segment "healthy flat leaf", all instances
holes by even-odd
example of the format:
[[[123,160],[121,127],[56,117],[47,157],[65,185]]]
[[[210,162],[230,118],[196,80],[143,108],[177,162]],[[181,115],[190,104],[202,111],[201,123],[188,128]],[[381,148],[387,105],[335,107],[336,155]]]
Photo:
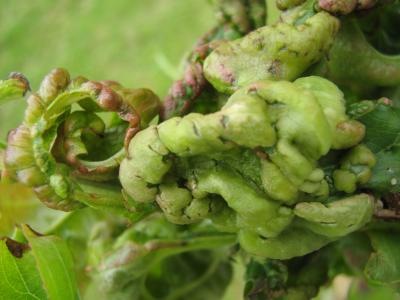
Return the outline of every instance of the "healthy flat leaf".
[[[80,288],[84,288],[88,281],[88,274],[84,271],[88,263],[88,239],[90,239],[92,229],[96,223],[107,220],[111,217],[99,210],[95,210],[91,208],[84,208],[69,213],[61,220],[55,224],[52,228],[48,228],[44,233],[51,235],[56,235],[62,238],[67,244],[73,258],[75,272]]]
[[[6,240],[0,240],[0,299],[27,300],[44,300],[48,298],[42,284],[42,282],[38,271],[37,271],[35,259],[31,252],[27,251],[19,258],[14,256],[9,250],[6,244]]]
[[[366,277],[373,282],[384,284],[400,284],[400,258],[399,254],[400,244],[400,237],[398,232],[380,231],[370,231],[368,234],[374,251],[371,255],[364,270]]]
[[[25,224],[22,228],[23,232],[29,243],[33,255],[44,286],[50,299],[55,300],[63,300],[68,299],[72,300],[80,298],[74,272],[72,257],[65,241],[55,236],[40,236],[27,226]]]

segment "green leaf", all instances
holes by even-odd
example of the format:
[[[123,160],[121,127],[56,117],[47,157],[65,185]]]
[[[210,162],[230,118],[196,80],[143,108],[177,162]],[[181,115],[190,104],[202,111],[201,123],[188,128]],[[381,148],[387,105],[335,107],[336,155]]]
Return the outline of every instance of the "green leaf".
[[[86,292],[85,299],[111,299],[119,300],[162,299],[169,300],[199,299],[220,300],[231,279],[232,271],[229,259],[229,248],[237,241],[234,235],[217,233],[209,228],[201,225],[188,228],[181,227],[168,222],[163,217],[154,215],[135,224],[118,238],[112,251],[105,251],[97,266],[93,266],[92,276],[93,280]],[[98,250],[102,248],[101,239],[109,240],[109,235],[98,234],[97,240],[92,240],[92,250],[96,250],[96,256],[100,256]]]
[[[400,237],[398,232],[380,231],[370,231],[368,234],[374,251],[371,255],[364,270],[366,277],[373,282],[383,284],[400,284],[400,258],[399,254],[400,244]]]
[[[258,262],[252,259],[247,266],[246,275],[246,284],[244,292],[245,299],[250,299],[255,300],[259,299],[261,300],[274,293],[279,294],[283,294],[287,284],[288,276],[288,269],[286,265],[282,262],[277,260],[268,260],[263,263]]]
[[[84,288],[89,282],[88,273],[84,271],[88,267],[90,252],[88,246],[92,233],[94,227],[98,226],[99,223],[112,223],[107,221],[112,219],[116,223],[115,215],[106,214],[99,210],[91,209],[93,208],[86,208],[77,210],[69,213],[50,228],[45,231],[45,234],[56,235],[62,238],[67,244],[73,258],[75,272],[80,288]],[[106,229],[113,230],[112,226]]]
[[[348,273],[358,275],[362,273],[371,254],[372,250],[369,237],[363,232],[359,231],[348,235],[342,238],[332,245],[337,249],[337,250],[341,258],[345,264],[343,267],[339,265],[339,267],[345,270],[347,272],[337,272],[337,274],[342,273]]]
[[[394,145],[399,143],[400,133],[400,108],[396,108],[391,106],[382,104],[378,104],[372,111],[364,115],[359,119],[367,128],[365,137],[363,141],[374,153],[378,153],[386,149],[390,149]]]
[[[50,300],[80,299],[77,285],[73,268],[73,260],[66,243],[58,237],[54,236],[40,236],[27,226],[25,224],[22,228],[24,234],[27,239],[32,250],[32,255],[34,256],[39,273]]]
[[[363,142],[373,151],[377,158],[377,162],[372,171],[372,177],[366,185],[366,187],[379,192],[400,192],[400,108],[393,107],[388,105],[377,104],[373,110],[358,118],[366,127],[366,135]]]
[[[373,169],[373,173],[372,177],[367,184],[366,187],[370,188],[375,191],[396,193],[400,192],[400,145],[397,145],[388,150],[383,151],[376,154],[377,163]]]
[[[398,294],[395,290],[390,287],[386,286],[377,286],[372,284],[370,285],[362,279],[356,278],[352,280],[349,290],[347,294],[347,300],[358,300],[362,297],[363,300],[379,300],[384,299],[391,300],[395,300],[399,299]]]
[[[10,251],[7,246],[7,241],[11,241],[11,243],[17,243],[10,240],[0,240],[0,294],[2,299],[25,300],[32,300],[30,299],[41,300],[48,299],[42,284],[40,276],[36,269],[36,264],[35,259],[31,252],[27,252],[22,255],[22,257],[15,257]]]
[[[29,89],[29,83],[27,79],[20,73],[15,73],[15,72],[10,74],[9,78],[6,80],[0,80],[0,105],[10,100],[19,99],[17,98],[22,98]]]

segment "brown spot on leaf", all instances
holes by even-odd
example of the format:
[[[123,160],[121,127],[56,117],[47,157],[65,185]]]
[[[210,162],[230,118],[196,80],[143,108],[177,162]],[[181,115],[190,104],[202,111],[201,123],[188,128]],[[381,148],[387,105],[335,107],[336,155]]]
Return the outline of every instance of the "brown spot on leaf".
[[[30,248],[28,244],[24,244],[16,241],[6,237],[1,239],[1,240],[5,240],[6,245],[8,249],[13,256],[17,258],[21,258],[26,250],[29,250]]]
[[[24,89],[24,96],[27,91],[31,90],[29,81],[28,80],[22,73],[16,72],[11,72],[8,77],[10,79],[14,79],[18,80],[21,84],[21,85]]]

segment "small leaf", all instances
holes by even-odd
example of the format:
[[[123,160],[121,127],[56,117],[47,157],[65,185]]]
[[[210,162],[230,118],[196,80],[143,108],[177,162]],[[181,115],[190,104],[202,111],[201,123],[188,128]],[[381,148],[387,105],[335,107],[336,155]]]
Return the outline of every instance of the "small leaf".
[[[400,258],[399,254],[400,244],[400,235],[396,232],[370,231],[368,234],[370,238],[372,246],[375,252],[371,254],[364,271],[367,278],[374,282],[382,284],[400,284]]]
[[[38,300],[43,300],[48,299],[44,290],[39,273],[37,272],[35,259],[31,252],[27,251],[20,257],[14,257],[7,246],[7,240],[0,240],[0,294],[1,299],[25,300],[29,300],[33,299]]]
[[[7,80],[0,80],[0,105],[10,100],[18,99],[23,97],[28,90],[30,89],[28,80],[26,78],[22,73],[12,72]]]
[[[365,187],[382,193],[389,192],[400,192],[400,108],[393,107],[388,105],[381,104],[377,104],[374,109],[359,118],[359,119],[366,127],[366,135],[363,141],[376,155],[377,162],[372,171],[372,177]]]
[[[377,163],[373,169],[373,173],[372,177],[369,181],[366,186],[367,187],[375,191],[382,192],[387,192],[396,193],[400,192],[400,145],[396,145],[398,146],[394,146],[389,150],[380,152],[376,154]]]
[[[363,141],[375,154],[389,148],[395,144],[399,142],[400,134],[400,109],[387,105],[382,104],[378,104],[372,111],[362,116],[359,120],[361,122],[367,126],[366,135]]]
[[[55,236],[41,236],[35,232],[25,224],[22,228],[24,234],[28,241],[35,259],[38,270],[43,281],[44,286],[50,299],[54,300],[75,299],[80,299],[73,267],[73,260],[66,243],[61,239]]]

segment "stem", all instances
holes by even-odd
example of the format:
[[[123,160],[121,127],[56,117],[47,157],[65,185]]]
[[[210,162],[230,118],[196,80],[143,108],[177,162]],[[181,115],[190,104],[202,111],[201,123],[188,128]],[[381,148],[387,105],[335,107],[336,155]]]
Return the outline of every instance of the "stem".
[[[400,215],[398,212],[388,209],[381,209],[383,210],[376,211],[374,214],[375,217],[379,219],[390,220],[400,220]]]
[[[378,206],[374,213],[374,216],[379,219],[388,220],[400,220],[400,193],[393,193],[386,195],[382,200],[387,208],[382,208]],[[382,207],[382,205],[384,204],[380,203]]]

